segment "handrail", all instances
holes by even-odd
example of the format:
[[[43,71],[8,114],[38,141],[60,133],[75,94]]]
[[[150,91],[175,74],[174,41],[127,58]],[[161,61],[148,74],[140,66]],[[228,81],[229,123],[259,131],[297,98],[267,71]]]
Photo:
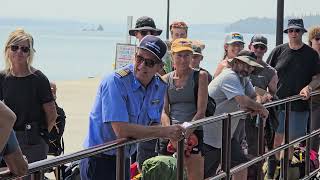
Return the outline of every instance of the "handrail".
[[[158,138],[152,137],[153,138],[135,139],[129,139],[125,138],[119,139],[99,145],[83,150],[73,153],[56,157],[52,159],[47,159],[35,162],[29,164],[28,174],[30,174],[41,170],[59,166],[65,164],[85,158],[107,151],[116,149],[124,146],[146,141],[157,139]],[[239,171],[240,167],[245,168],[265,158],[282,150],[287,148],[293,144],[309,138],[316,135],[320,134],[320,129],[309,134],[290,142],[290,143],[278,147],[246,163],[239,166],[239,168],[235,167],[230,170],[230,173],[233,174],[238,171]],[[237,117],[241,117],[250,113],[240,110],[232,113],[209,117],[194,121],[190,122],[192,125],[187,128],[192,128],[215,122],[217,122],[228,118],[230,114],[232,118]],[[283,104],[294,101],[302,100],[302,96],[296,95],[284,99],[278,100],[269,103],[263,104],[267,108],[277,106]],[[9,173],[4,174],[0,174],[0,178],[4,180],[17,178],[23,176],[16,176]],[[320,95],[320,91],[313,91],[310,96]],[[221,178],[225,177],[226,173],[222,173],[215,176]],[[214,176],[208,179],[216,179]]]
[[[31,174],[38,171],[55,167],[59,165],[65,164],[79,160],[85,158],[102,153],[108,151],[116,149],[123,146],[135,144],[141,142],[149,141],[157,138],[155,138],[135,139],[122,138],[120,139],[119,139],[102,144],[85,149],[77,152],[56,157],[51,159],[47,159],[39,161],[32,163],[29,164],[28,174]],[[2,180],[13,179],[22,176],[14,176],[9,172],[5,174],[0,174],[0,179]]]
[[[215,118],[209,117],[208,117],[190,122],[192,125],[188,128],[193,128],[204,125],[219,121],[220,120],[222,120],[228,118],[228,113],[226,113],[216,116],[212,116]],[[286,98],[270,102],[264,104],[263,103],[264,107],[268,108],[284,104],[288,102],[296,101],[298,100],[302,100],[302,98],[304,98],[299,95],[295,95]],[[229,113],[233,118],[240,117],[242,117],[249,114],[249,112],[246,112],[242,110],[240,110],[230,113]],[[320,91],[314,91],[309,95],[312,96],[320,95]]]

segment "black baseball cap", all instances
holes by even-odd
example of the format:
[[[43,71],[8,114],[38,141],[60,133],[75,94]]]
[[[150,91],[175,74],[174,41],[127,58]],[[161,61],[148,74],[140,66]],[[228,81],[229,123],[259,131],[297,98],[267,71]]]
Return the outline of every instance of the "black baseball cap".
[[[266,37],[265,37],[261,35],[254,35],[251,39],[251,44],[254,45],[259,44],[263,45],[267,47],[268,42]]]

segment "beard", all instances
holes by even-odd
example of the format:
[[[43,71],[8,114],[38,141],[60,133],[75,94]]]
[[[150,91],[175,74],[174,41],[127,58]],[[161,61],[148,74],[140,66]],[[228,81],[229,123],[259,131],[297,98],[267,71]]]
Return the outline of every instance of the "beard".
[[[249,77],[250,74],[248,72],[244,71],[240,71],[236,73],[238,74],[238,76],[243,78],[248,77]]]

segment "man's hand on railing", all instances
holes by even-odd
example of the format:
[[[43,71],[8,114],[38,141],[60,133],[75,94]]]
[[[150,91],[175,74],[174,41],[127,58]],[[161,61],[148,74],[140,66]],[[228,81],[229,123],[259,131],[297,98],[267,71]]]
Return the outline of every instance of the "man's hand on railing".
[[[263,106],[261,106],[261,109],[257,110],[251,109],[247,108],[249,109],[242,109],[246,112],[249,112],[252,117],[258,115],[260,115],[260,117],[265,119],[266,118],[268,117],[269,113],[269,111]]]
[[[261,118],[265,119],[269,116],[269,112],[264,106],[263,109],[259,111],[259,114]]]
[[[270,93],[266,93],[263,95],[257,95],[256,98],[256,102],[263,104],[269,102],[271,102],[273,97],[272,96]]]
[[[178,141],[184,138],[185,137],[186,129],[184,128],[180,125],[177,124],[175,125],[164,127],[163,128],[163,133],[164,137],[169,139],[173,141]]]
[[[299,95],[303,97],[303,100],[308,100],[310,97],[310,93],[312,92],[312,88],[308,85],[306,86],[300,91]]]

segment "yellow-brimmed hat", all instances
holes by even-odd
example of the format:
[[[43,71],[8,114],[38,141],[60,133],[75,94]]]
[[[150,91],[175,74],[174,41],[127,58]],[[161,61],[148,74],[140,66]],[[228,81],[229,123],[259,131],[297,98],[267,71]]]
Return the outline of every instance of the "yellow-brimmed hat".
[[[193,52],[192,45],[192,41],[186,38],[179,38],[172,42],[171,49],[171,51],[175,53],[178,52],[185,51],[189,51]]]

